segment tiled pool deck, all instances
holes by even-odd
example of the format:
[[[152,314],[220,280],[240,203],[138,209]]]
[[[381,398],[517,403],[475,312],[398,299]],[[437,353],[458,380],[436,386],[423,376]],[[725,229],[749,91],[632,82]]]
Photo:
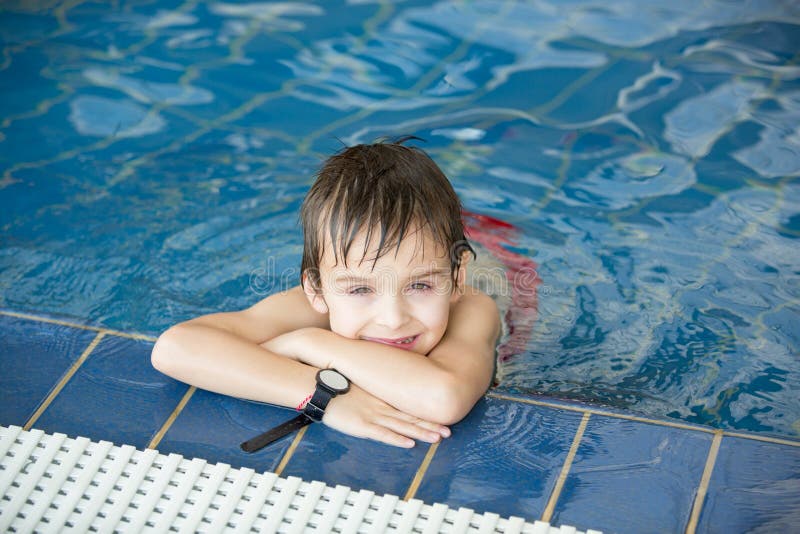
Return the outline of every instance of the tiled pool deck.
[[[157,373],[148,361],[154,338],[0,310],[0,342],[3,398],[0,423],[131,445],[263,471],[385,493],[484,512],[610,532],[693,532],[796,531],[800,522],[800,441],[728,432],[669,421],[658,421],[578,404],[508,396],[492,390],[441,444],[404,450],[346,436],[319,424],[251,455],[239,451],[238,443],[286,419],[290,411],[197,390]]]

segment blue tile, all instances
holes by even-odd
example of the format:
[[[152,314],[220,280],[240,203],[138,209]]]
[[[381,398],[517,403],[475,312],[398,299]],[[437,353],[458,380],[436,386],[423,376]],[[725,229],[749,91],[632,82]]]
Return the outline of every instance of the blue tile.
[[[696,490],[700,481],[712,438],[711,434],[600,416],[591,417],[553,515],[553,523],[573,525],[580,529],[591,528],[609,532],[682,532],[688,522]]]
[[[146,447],[153,436],[164,423],[189,387],[169,378],[155,370],[150,363],[151,342],[112,336],[104,337],[34,426],[47,431],[86,436],[96,440],[107,440],[119,444],[130,444],[140,448]]]
[[[725,437],[722,441],[699,522],[697,532],[796,532],[800,523],[800,447],[760,442],[743,438]]]
[[[209,462],[224,462],[236,467],[249,467],[259,472],[274,471],[291,443],[294,436],[289,436],[254,453],[244,453],[240,448],[241,443],[295,416],[296,411],[221,395],[202,390],[197,390],[168,431],[157,448],[163,453],[175,452],[188,457],[206,458]]]
[[[452,428],[454,434],[441,444],[420,486],[417,497],[427,502],[443,502],[452,507],[467,507],[482,513],[488,511],[498,513],[502,516],[520,516],[529,520],[538,519],[541,515],[563,464],[580,421],[580,414],[516,402],[487,398],[478,403],[466,419]]]
[[[2,368],[0,375],[0,390],[2,394],[0,405],[0,422],[4,425],[14,425],[23,426],[48,394],[72,364],[90,344],[97,332],[0,315],[0,364]]]
[[[427,443],[419,443],[413,449],[404,449],[369,440],[356,438],[331,429],[323,424],[314,424],[308,430],[284,471],[284,476],[293,475],[309,480],[320,480],[330,485],[343,484],[355,490],[368,489],[378,494],[392,494],[403,498],[429,447]]]

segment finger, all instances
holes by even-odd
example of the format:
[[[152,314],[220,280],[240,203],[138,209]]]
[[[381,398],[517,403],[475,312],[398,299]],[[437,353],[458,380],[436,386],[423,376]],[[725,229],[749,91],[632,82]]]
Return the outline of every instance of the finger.
[[[415,444],[414,440],[408,437],[399,434],[386,427],[376,424],[370,426],[364,437],[395,446],[405,448],[413,448]]]
[[[407,413],[395,410],[395,411],[386,415],[414,424],[423,428],[437,433],[444,438],[451,436],[451,430],[446,426],[425,420]]]
[[[417,424],[394,417],[390,416],[384,416],[375,421],[376,423],[404,436],[430,443],[438,442],[442,437],[440,433],[436,431],[427,429]]]
[[[415,424],[421,427],[434,432],[445,438],[450,437],[451,433],[450,429],[446,426],[428,421],[419,419]]]

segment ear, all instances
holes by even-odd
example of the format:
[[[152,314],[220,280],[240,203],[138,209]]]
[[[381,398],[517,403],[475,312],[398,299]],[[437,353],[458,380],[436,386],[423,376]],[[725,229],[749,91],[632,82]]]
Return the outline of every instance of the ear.
[[[461,262],[457,270],[454,281],[455,285],[451,294],[450,302],[453,303],[457,302],[463,294],[465,290],[467,266],[471,258],[471,254],[465,250],[461,257]]]
[[[302,277],[302,282],[303,290],[312,308],[317,312],[324,315],[328,313],[328,307],[321,292],[315,288],[305,272]]]

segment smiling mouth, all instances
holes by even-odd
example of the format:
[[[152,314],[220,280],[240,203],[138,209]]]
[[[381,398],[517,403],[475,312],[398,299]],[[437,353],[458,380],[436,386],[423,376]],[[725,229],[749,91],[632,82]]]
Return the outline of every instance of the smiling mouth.
[[[375,342],[384,344],[404,349],[409,349],[413,347],[420,335],[415,335],[406,337],[390,339],[384,338],[362,337],[363,340]]]

